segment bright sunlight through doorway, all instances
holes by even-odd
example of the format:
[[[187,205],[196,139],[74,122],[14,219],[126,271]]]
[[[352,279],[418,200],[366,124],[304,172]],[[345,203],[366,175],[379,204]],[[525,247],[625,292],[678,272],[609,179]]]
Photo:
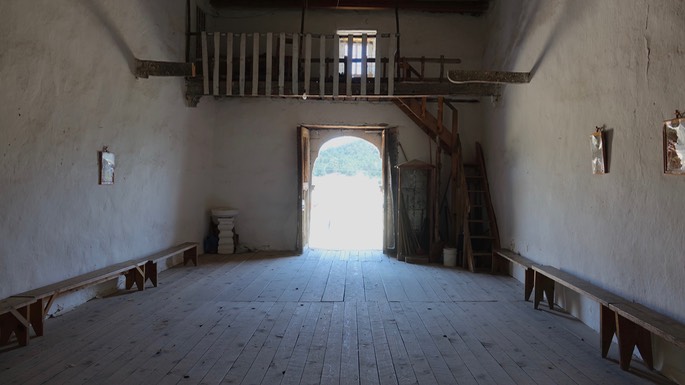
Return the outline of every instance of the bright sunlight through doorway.
[[[311,221],[309,244],[312,248],[347,250],[381,249],[383,233],[383,212],[382,169],[380,153],[374,145],[362,139],[347,136],[331,139],[322,146],[314,165],[312,174]]]

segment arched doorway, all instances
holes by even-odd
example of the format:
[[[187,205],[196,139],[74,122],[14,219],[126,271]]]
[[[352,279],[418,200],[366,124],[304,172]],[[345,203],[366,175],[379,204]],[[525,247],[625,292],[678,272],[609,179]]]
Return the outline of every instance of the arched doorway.
[[[301,252],[306,248],[310,247],[310,239],[312,199],[312,173],[314,166],[314,161],[319,157],[319,153],[324,144],[333,139],[341,137],[354,137],[363,139],[374,146],[381,155],[381,179],[382,205],[383,209],[381,230],[382,234],[381,239],[383,253],[394,254],[396,250],[396,233],[397,189],[398,173],[396,167],[398,163],[398,128],[386,124],[366,125],[302,125],[298,126],[297,155],[298,178],[297,219],[298,223],[295,249]],[[358,220],[363,222],[365,215],[360,214]],[[356,248],[348,244],[345,248],[350,249]],[[345,198],[344,202],[354,201]]]
[[[374,249],[383,249],[383,204],[382,161],[379,149],[368,141],[358,137],[341,136],[326,141],[320,148],[312,167],[311,216],[309,242],[310,247],[315,248],[343,250]]]

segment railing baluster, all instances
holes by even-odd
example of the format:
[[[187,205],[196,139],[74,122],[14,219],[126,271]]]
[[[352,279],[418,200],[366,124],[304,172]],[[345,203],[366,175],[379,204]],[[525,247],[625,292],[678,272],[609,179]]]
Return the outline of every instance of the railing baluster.
[[[332,93],[335,98],[339,95],[339,77],[340,77],[339,73],[340,59],[339,55],[340,41],[340,36],[336,33],[333,38],[333,49],[334,47],[333,58],[334,62],[333,69],[333,86]]]
[[[207,35],[206,31],[202,31],[201,36],[202,53],[203,83],[203,94],[208,96],[209,92],[209,77],[208,58]]]
[[[325,51],[326,43],[326,37],[322,34],[320,37],[319,62],[319,94],[322,98],[325,94],[326,72],[325,69],[326,55]]]
[[[388,75],[388,95],[390,96],[394,95],[394,87],[395,65],[395,58],[396,44],[396,40],[392,34],[390,40],[389,48],[389,52]]]
[[[214,32],[213,38],[214,42],[214,56],[213,79],[213,95],[218,97],[219,93],[219,78],[220,56],[220,37],[221,37],[219,32]]]
[[[361,78],[360,80],[361,84],[360,95],[366,95],[367,91],[367,70],[368,72],[367,65],[368,60],[367,58],[368,40],[368,36],[365,32],[362,35],[362,48],[361,52],[362,56],[361,61]]]
[[[239,85],[239,95],[244,97],[245,93],[245,73],[246,57],[245,59],[246,51],[246,34],[242,33],[240,37],[240,52]]]
[[[252,96],[258,96],[259,78],[259,55],[260,33],[253,33],[253,42],[252,65]]]
[[[299,58],[299,34],[293,32],[292,39],[292,95],[299,95],[298,88],[298,76],[299,64],[298,66]]]
[[[228,96],[232,95],[232,88],[233,66],[233,33],[227,33],[226,37],[227,41],[226,50],[227,59],[226,88],[226,95]]]
[[[304,82],[303,91],[305,94],[309,94],[309,90],[311,77],[311,64],[312,54],[311,56],[312,45],[311,34],[307,34],[305,37],[305,49],[304,78]]]
[[[280,33],[279,56],[279,78],[278,83],[279,91],[279,95],[282,96],[284,95],[285,73],[285,52],[286,38],[285,33]]]
[[[347,61],[346,59],[347,66],[346,70],[347,74],[346,79],[346,95],[351,97],[352,93],[352,75],[353,69],[352,71],[353,40],[353,35],[349,34],[348,36],[347,49]]]
[[[272,69],[273,59],[272,55],[273,47],[273,34],[270,32],[266,34],[266,53],[265,57],[266,63],[265,89],[265,95],[271,96],[272,82]]]
[[[379,34],[376,35],[375,46],[376,52],[374,60],[374,94],[379,96],[380,92],[380,87],[381,83],[380,80],[382,75],[381,68],[381,64],[382,60],[378,53],[380,52],[380,44],[382,36]]]

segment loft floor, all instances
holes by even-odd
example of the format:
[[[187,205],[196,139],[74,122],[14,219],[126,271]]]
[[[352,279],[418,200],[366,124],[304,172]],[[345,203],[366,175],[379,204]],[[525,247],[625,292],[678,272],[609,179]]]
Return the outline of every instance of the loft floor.
[[[375,251],[337,251],[311,250],[301,256],[268,252],[231,256],[202,256],[200,267],[175,267],[160,274],[159,287],[93,300],[60,317],[46,321],[46,336],[32,339],[28,347],[0,351],[0,384],[10,384],[320,384],[635,384],[667,382],[636,363],[629,373],[619,370],[615,346],[606,360],[600,357],[597,334],[578,321],[560,312],[534,311],[530,302],[521,301],[523,287],[512,277],[480,275],[433,265],[409,265]]]

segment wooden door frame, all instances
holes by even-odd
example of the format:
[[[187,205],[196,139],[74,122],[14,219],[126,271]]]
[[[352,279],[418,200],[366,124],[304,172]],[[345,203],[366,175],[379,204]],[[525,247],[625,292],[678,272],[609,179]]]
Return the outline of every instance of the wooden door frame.
[[[309,132],[313,130],[378,130],[382,136],[380,152],[382,163],[382,183],[384,194],[383,247],[383,252],[387,254],[393,254],[397,251],[395,246],[396,230],[397,193],[396,189],[398,177],[398,172],[396,167],[398,163],[398,130],[397,126],[379,125],[314,125],[302,124],[297,127],[297,149],[298,177],[297,230],[295,250],[301,254],[308,243],[303,231],[308,231],[304,213],[310,214],[311,207],[303,207],[303,199],[306,198],[304,190],[305,178],[305,160],[308,160],[309,179],[305,182],[311,187],[311,172],[314,160],[311,154],[313,150],[307,139],[307,159],[304,160],[303,131],[309,139]],[[306,200],[304,204],[311,205]]]

